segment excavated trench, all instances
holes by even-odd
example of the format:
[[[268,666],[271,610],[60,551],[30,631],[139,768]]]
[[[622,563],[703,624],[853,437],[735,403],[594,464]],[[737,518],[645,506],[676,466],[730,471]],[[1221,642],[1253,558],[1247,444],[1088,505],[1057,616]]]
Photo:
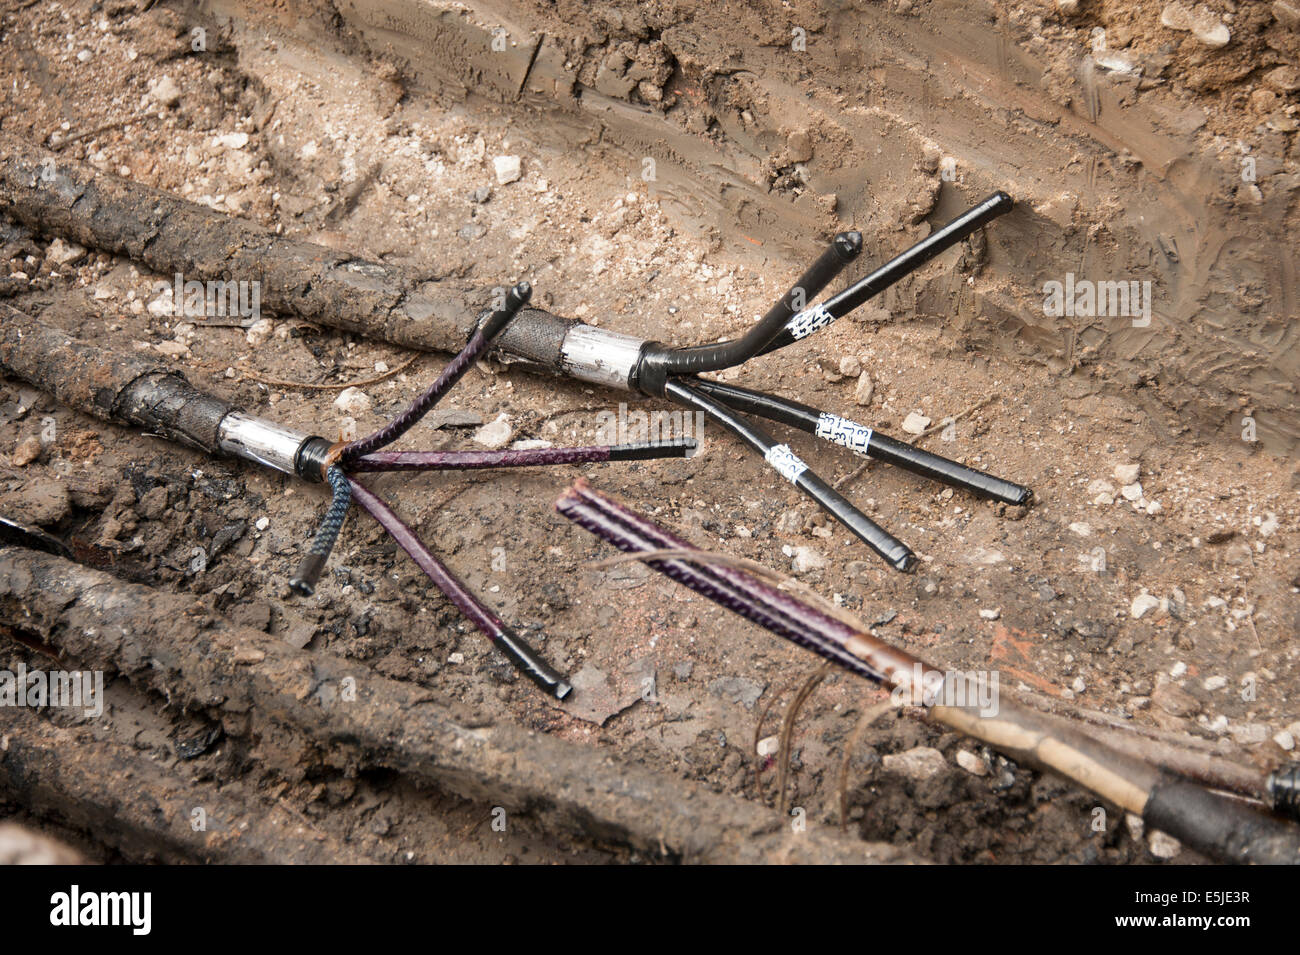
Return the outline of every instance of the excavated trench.
[[[961,420],[956,445],[934,445],[1035,487],[1035,509],[986,506],[878,466],[862,475],[851,458],[826,471],[923,554],[916,578],[892,575],[716,433],[694,460],[580,472],[701,543],[785,570],[825,551],[807,581],[902,646],[951,667],[998,667],[1010,686],[1096,720],[1138,724],[1258,775],[1291,759],[1299,681],[1300,579],[1294,578],[1300,361],[1295,305],[1296,92],[1275,71],[1295,64],[1300,34],[1284,14],[1237,5],[1229,47],[1206,51],[1139,3],[1099,0],[1072,17],[1045,3],[440,3],[421,0],[218,1],[6,13],[3,209],[6,301],[70,333],[160,360],[226,399],[313,432],[377,424],[418,391],[441,356],[392,379],[404,349],[448,349],[402,307],[424,295],[460,330],[494,285],[529,276],[548,311],[650,339],[684,343],[732,336],[841,228],[861,228],[867,248],[849,282],[998,188],[1018,205],[787,363],[759,363],[746,382],[898,424],[911,408]],[[10,669],[68,664],[106,672],[108,719],[18,708],[0,710],[0,799],[8,811],[101,861],[578,861],[1139,862],[1202,859],[1153,833],[1093,795],[907,715],[856,723],[882,696],[832,675],[791,721],[790,823],[779,814],[772,741],[813,662],[635,566],[591,569],[607,552],[550,512],[571,471],[377,483],[460,573],[580,682],[564,707],[537,698],[365,520],[350,522],[319,600],[294,599],[283,587],[324,501],[314,489],[73,413],[13,378],[0,380],[0,514],[51,534],[73,561],[0,542],[0,622]],[[628,396],[483,364],[443,423],[423,433],[418,446],[461,447],[499,414],[518,438],[576,444]],[[259,229],[284,235],[303,280],[270,305],[269,329],[196,324],[153,306],[170,270],[240,279],[273,244]],[[58,173],[106,211],[89,225],[37,212],[15,170],[29,148],[72,160]],[[138,181],[256,224],[233,227],[178,205],[136,210],[193,224],[202,239],[124,225],[118,180]],[[1124,314],[1050,314],[1050,282],[1133,291]],[[1147,497],[1104,510],[1090,485],[1124,461],[1140,460]],[[338,410],[342,383],[374,378],[370,404]],[[494,153],[525,156],[519,181],[492,177]],[[143,126],[96,128],[149,102]],[[177,81],[179,103],[158,111],[162,75]],[[1129,606],[1150,590],[1164,601],[1145,617]],[[69,30],[99,73],[80,73]],[[55,237],[85,256],[60,262]]]

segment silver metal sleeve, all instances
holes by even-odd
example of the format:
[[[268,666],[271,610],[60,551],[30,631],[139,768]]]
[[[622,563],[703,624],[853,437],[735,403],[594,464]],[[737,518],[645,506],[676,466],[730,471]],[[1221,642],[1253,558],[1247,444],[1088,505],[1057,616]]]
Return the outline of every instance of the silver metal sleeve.
[[[577,324],[566,333],[561,350],[561,364],[565,373],[576,379],[626,390],[630,390],[630,380],[645,340],[583,324]]]
[[[226,414],[219,425],[218,434],[220,448],[224,451],[290,474],[295,474],[295,464],[299,449],[310,436],[270,421],[237,411]]]

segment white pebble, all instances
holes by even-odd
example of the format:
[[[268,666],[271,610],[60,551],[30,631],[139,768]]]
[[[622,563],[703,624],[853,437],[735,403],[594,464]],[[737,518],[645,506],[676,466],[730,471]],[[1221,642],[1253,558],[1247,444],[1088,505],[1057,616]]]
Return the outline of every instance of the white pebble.
[[[931,747],[920,746],[897,754],[886,755],[882,760],[883,768],[887,771],[894,772],[915,781],[923,781],[943,772],[947,767],[946,761],[939,751]]]
[[[1130,610],[1132,618],[1137,619],[1142,618],[1145,614],[1159,606],[1160,602],[1157,598],[1147,593],[1142,593],[1135,597],[1132,602]]]
[[[493,161],[496,180],[501,185],[509,184],[520,179],[522,174],[521,161],[519,156],[504,155],[495,157]]]
[[[353,417],[364,414],[372,408],[372,400],[365,392],[355,387],[350,387],[343,390],[336,398],[334,402],[335,407],[346,414]]]
[[[960,767],[974,775],[981,776],[987,776],[989,771],[986,762],[974,753],[964,749],[958,751],[956,755],[956,762]]]
[[[794,548],[792,564],[792,570],[797,576],[819,570],[827,566],[827,559],[811,547],[801,546]]]
[[[1149,852],[1157,858],[1165,860],[1172,859],[1180,853],[1182,847],[1178,840],[1158,830],[1152,830],[1148,839]]]
[[[1068,529],[1073,533],[1081,537],[1089,537],[1092,533],[1092,529],[1091,525],[1085,522],[1074,522],[1069,525]]]
[[[1114,469],[1114,476],[1121,486],[1134,484],[1138,480],[1140,473],[1140,465],[1135,463],[1117,465]]]
[[[1000,618],[1000,608],[987,608],[979,610],[979,615],[982,619],[989,620],[996,620]]]
[[[269,319],[260,319],[247,329],[245,335],[248,344],[255,347],[264,343],[272,334],[274,330],[274,323]]]
[[[258,531],[265,531],[269,526],[269,518],[262,516],[255,521],[255,526]]]
[[[514,433],[508,414],[501,413],[491,422],[484,425],[477,430],[473,438],[474,442],[490,450],[499,450],[506,447],[510,442]]]
[[[904,432],[915,435],[921,435],[931,423],[931,419],[918,412],[914,411],[909,413],[903,422],[901,427]]]

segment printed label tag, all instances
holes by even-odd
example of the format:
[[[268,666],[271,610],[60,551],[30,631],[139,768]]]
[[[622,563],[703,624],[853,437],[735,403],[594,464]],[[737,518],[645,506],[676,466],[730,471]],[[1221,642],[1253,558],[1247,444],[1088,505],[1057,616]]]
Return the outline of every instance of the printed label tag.
[[[836,319],[823,305],[819,304],[794,315],[787,324],[787,328],[794,340],[799,340],[832,323]]]
[[[800,475],[807,470],[807,465],[792,452],[788,445],[782,444],[771,447],[765,455],[766,462],[785,478],[792,483],[796,482]]]
[[[867,454],[873,432],[871,428],[833,414],[821,413],[815,432],[817,437],[836,443],[860,454]]]

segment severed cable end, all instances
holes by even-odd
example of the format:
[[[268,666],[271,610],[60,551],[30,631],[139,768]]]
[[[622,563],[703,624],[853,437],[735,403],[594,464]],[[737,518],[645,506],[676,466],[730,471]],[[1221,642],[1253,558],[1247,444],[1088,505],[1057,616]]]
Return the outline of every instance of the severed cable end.
[[[309,597],[313,595],[317,584],[322,574],[329,555],[308,553],[302,560],[294,574],[289,581],[289,587],[298,594]]]
[[[863,247],[863,238],[860,231],[849,231],[836,234],[833,243],[833,247],[847,264],[859,255]]]

